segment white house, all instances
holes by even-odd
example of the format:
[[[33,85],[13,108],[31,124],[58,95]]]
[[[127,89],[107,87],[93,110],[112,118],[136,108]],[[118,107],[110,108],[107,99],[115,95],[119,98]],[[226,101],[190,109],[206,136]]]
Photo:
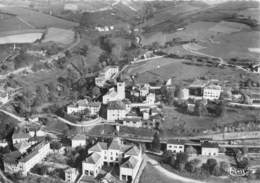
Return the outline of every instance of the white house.
[[[167,151],[171,151],[173,153],[177,153],[184,152],[184,142],[183,140],[179,140],[171,139],[172,140],[168,140],[167,145],[166,151],[167,149]]]
[[[15,173],[20,172],[24,175],[26,175],[32,167],[33,167],[38,163],[42,161],[51,151],[49,142],[43,141],[41,142],[39,142],[36,146],[32,147],[30,153],[27,153],[23,154],[17,151],[12,152],[12,154],[4,157],[4,167],[6,172]]]
[[[219,147],[217,143],[210,143],[206,141],[202,143],[201,146],[201,154],[205,156],[217,156],[219,152]]]
[[[64,6],[64,10],[74,11],[78,11],[79,9],[78,5],[76,4],[70,3],[66,3]]]
[[[86,144],[86,136],[82,134],[78,134],[71,139],[71,144],[72,148],[74,148],[80,146],[85,146]]]
[[[29,142],[25,141],[22,142],[14,144],[13,145],[15,148],[17,150],[21,153],[25,153],[27,150],[28,149],[32,146],[31,145]]]
[[[135,180],[136,176],[141,165],[143,159],[142,158],[142,153],[140,149],[135,146],[134,145],[131,149],[126,152],[125,151],[124,158],[121,163],[120,166],[120,174],[119,176],[120,180],[127,181],[131,182]]]
[[[103,165],[103,161],[102,157],[99,153],[95,152],[91,153],[82,163],[82,174],[89,176],[91,176],[96,177],[99,173]]]
[[[125,118],[127,113],[130,112],[127,109],[125,104],[121,101],[111,101],[113,102],[109,102],[107,108],[107,121],[112,122],[114,122],[116,120],[121,120]]]
[[[65,171],[64,169],[65,177],[65,182],[70,183],[74,183],[77,178],[79,174],[76,168],[72,168],[71,167],[67,168]]]
[[[133,117],[131,118],[125,118],[121,121],[123,121],[123,126],[135,127],[138,128],[142,127],[143,121],[142,123],[141,117]]]
[[[100,72],[98,77],[95,78],[95,84],[100,87],[103,87],[106,82],[107,81],[113,78],[113,76],[115,76],[119,71],[119,67],[117,66],[108,66],[104,68],[102,72]]]
[[[74,104],[67,106],[67,114],[79,113],[87,109],[88,101],[87,99],[83,99],[85,100],[80,100],[78,101]]]
[[[135,146],[127,145],[122,144],[120,139],[118,138],[114,138],[111,143],[98,142],[88,150],[89,155],[90,154],[82,164],[82,169],[83,175],[86,175],[96,177],[99,173],[103,165],[110,165],[119,164],[120,168],[120,180],[127,180],[134,179],[138,171],[142,161],[142,153],[140,149]]]
[[[209,84],[211,85],[206,85],[208,86],[204,87],[203,94],[203,99],[214,100],[218,100],[221,94],[222,90],[221,86],[213,84]]]
[[[116,91],[115,88],[110,88],[110,89],[107,94],[104,95],[102,99],[103,100],[103,104],[107,104],[108,102],[113,101],[121,100],[125,99],[125,83],[123,82],[117,82],[117,87]]]
[[[5,139],[1,139],[3,140],[0,140],[0,147],[6,147],[8,144],[6,140]]]
[[[14,144],[16,143],[25,142],[23,141],[28,141],[31,136],[28,134],[21,131],[17,132],[19,133],[14,133],[12,137],[13,142]]]
[[[96,115],[99,113],[101,107],[101,103],[99,102],[90,102],[87,106],[87,107],[89,111],[91,116]]]
[[[146,100],[143,102],[148,105],[152,105],[155,104],[155,94],[154,93],[150,93],[146,96]]]

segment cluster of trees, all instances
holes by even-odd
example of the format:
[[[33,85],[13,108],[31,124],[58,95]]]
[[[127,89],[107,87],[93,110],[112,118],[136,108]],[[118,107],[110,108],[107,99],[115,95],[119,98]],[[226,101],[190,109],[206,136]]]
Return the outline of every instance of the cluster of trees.
[[[201,160],[197,159],[193,159],[189,161],[188,160],[188,154],[187,152],[183,153],[172,154],[171,152],[166,152],[164,155],[164,160],[163,158],[162,163],[168,164],[173,168],[181,173],[190,173],[191,176],[205,178],[211,175],[217,176],[226,175],[229,167],[228,163],[223,161],[219,163],[215,159],[211,159],[211,158],[206,161],[206,163],[201,163]]]
[[[53,169],[55,170],[50,169],[46,166],[40,164],[36,164],[31,170],[31,172],[39,175],[48,175],[54,178],[60,179],[64,180],[65,178],[65,174],[63,169]]]

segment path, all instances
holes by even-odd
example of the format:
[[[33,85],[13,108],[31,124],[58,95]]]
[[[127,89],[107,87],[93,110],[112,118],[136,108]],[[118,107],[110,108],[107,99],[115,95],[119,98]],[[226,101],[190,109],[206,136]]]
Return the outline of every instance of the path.
[[[216,58],[220,60],[220,63],[218,64],[222,65],[234,67],[238,69],[242,70],[249,73],[254,73],[240,66],[226,63],[221,57],[217,57],[210,55],[197,51],[193,50],[186,45],[181,46],[187,51],[188,51],[194,54],[208,57],[212,58]]]
[[[144,159],[145,158],[147,162],[151,163],[154,168],[161,173],[171,179],[173,179],[173,183],[175,179],[176,180],[186,183],[205,183],[204,181],[200,181],[189,178],[183,177],[179,175],[169,171],[161,166],[158,161],[155,160],[151,158],[146,155],[144,155]]]
[[[17,125],[22,126],[26,123],[28,122],[25,120],[25,119],[14,114],[2,109],[0,109],[0,112],[2,112],[7,115],[19,121],[20,123]]]

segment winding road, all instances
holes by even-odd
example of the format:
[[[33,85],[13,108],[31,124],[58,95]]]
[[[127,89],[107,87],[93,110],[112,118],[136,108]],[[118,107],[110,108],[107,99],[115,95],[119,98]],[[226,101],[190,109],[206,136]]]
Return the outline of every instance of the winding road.
[[[177,180],[178,181],[180,181],[184,183],[206,183],[203,181],[201,181],[185,177],[183,177],[179,175],[169,171],[161,166],[158,161],[155,160],[151,158],[145,154],[144,157],[145,161],[149,162],[154,168],[162,174],[171,179],[172,179],[173,182]]]

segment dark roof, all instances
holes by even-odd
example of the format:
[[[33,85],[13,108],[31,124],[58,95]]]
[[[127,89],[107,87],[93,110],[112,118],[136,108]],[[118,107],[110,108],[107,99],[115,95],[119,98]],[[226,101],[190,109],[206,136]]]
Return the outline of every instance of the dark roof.
[[[21,132],[15,133],[13,134],[12,138],[15,139],[19,139],[28,138],[28,140],[31,136],[30,135],[20,131]]]
[[[86,140],[86,136],[83,134],[78,134],[71,139],[73,140]]]
[[[112,144],[110,144],[108,149],[117,150],[121,150],[121,147],[119,138],[113,138],[112,142],[110,143]]]
[[[3,158],[4,162],[12,163],[16,163],[18,158],[19,158],[23,155],[18,151],[14,151],[3,155]]]
[[[206,141],[202,143],[201,146],[201,147],[212,148],[218,148],[219,147],[217,143],[211,143]]]
[[[126,108],[125,104],[121,101],[112,101],[108,103],[107,109],[110,110],[125,110]]]
[[[124,160],[126,161],[122,161],[124,162],[119,166],[121,167],[134,169],[137,164],[138,160],[132,156],[129,157]]]
[[[134,117],[132,118],[124,118],[123,121],[129,121],[127,122],[131,121],[136,122],[141,121],[141,117]]]
[[[101,157],[98,153],[94,152],[95,153],[90,154],[85,160],[86,163],[95,164],[96,164]]]
[[[175,144],[184,145],[185,143],[185,141],[180,139],[169,139],[167,142],[167,144]]]
[[[138,156],[140,152],[139,148],[136,146],[134,146],[126,152],[125,155],[132,156]]]
[[[107,143],[101,142],[99,142],[97,143],[88,150],[90,151],[97,152],[101,152],[103,150],[107,149]]]

